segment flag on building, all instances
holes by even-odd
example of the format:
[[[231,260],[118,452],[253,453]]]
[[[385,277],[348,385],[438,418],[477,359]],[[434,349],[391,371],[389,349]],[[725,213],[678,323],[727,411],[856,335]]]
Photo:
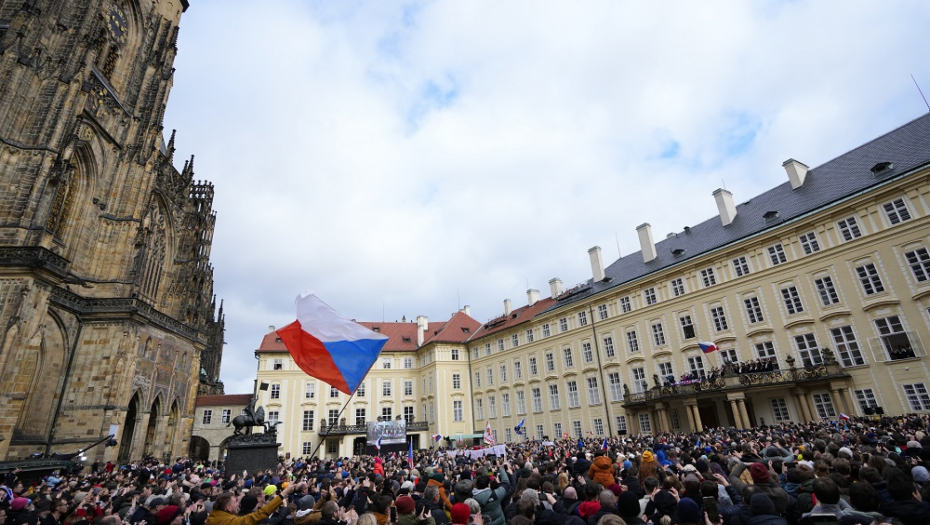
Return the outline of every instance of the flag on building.
[[[514,427],[514,431],[519,435],[523,435],[523,428],[525,421],[525,417]]]
[[[340,391],[349,395],[353,394],[376,360],[388,337],[372,331],[342,316],[313,294],[302,294],[296,298],[297,320],[277,332],[298,367],[310,376],[320,379]]]
[[[603,450],[608,450],[608,441],[606,437],[605,437],[602,443],[601,448]]]
[[[495,446],[496,444],[491,427],[488,419],[486,422],[486,426],[483,438],[484,442],[491,446]]]
[[[850,419],[849,416],[842,413],[839,413],[839,419],[842,420],[848,420]]]
[[[588,432],[587,430],[587,434],[592,435],[593,437],[594,433],[594,432],[589,430]]]
[[[408,451],[407,460],[408,465],[411,470],[414,468],[414,459],[412,445],[412,438],[409,443]]]
[[[710,342],[699,342],[698,345],[704,354],[706,354],[720,350],[714,343]]]
[[[435,441],[433,442],[438,442],[442,439],[442,435],[440,434],[435,434],[431,436],[433,437],[431,438]]]
[[[381,450],[382,438],[380,435],[375,443],[375,446],[376,450],[380,451]]]

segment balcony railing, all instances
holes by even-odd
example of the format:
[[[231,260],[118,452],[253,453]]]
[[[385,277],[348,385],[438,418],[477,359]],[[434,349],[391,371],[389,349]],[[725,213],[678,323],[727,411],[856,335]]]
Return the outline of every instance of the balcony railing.
[[[367,424],[353,425],[338,424],[336,425],[321,425],[320,432],[320,436],[337,436],[342,435],[367,434]],[[406,423],[406,428],[408,432],[424,431],[428,430],[428,423],[424,421],[415,421]]]
[[[710,392],[724,392],[773,385],[781,385],[824,380],[849,376],[836,362],[803,368],[790,368],[786,370],[731,375],[704,380],[686,385],[675,385],[655,387],[645,392],[627,395],[623,401],[624,406],[628,407],[653,401],[668,400],[679,397],[692,396]]]

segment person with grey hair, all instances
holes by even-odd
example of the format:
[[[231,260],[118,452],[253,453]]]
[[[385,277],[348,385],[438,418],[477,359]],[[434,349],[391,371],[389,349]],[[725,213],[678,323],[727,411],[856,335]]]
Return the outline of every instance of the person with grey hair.
[[[617,497],[612,491],[605,489],[600,492],[598,499],[600,506],[599,510],[592,516],[588,517],[587,521],[588,525],[597,525],[600,520],[605,516],[610,515],[615,515],[619,516],[617,504]]]
[[[468,498],[463,502],[469,507],[472,518],[478,514],[480,514],[481,510],[480,504],[473,498]]]
[[[424,507],[426,507],[426,512],[433,517],[437,525],[449,525],[449,520],[442,505],[438,487],[434,485],[429,485],[424,489],[423,496],[416,505],[416,514],[419,515]]]

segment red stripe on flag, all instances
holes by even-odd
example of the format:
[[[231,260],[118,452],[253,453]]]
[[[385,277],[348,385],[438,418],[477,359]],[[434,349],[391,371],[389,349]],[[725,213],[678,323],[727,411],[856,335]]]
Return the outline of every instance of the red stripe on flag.
[[[307,374],[321,380],[343,392],[348,393],[349,389],[346,382],[323,343],[302,329],[299,321],[295,321],[276,332],[282,340],[298,367]]]

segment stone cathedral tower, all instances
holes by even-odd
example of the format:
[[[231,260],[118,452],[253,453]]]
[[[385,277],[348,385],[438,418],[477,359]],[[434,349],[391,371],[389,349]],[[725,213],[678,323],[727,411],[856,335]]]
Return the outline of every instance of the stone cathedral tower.
[[[212,184],[194,179],[194,159],[185,160],[179,172],[174,166],[174,132],[165,144],[162,123],[172,81],[179,21],[188,0],[0,0],[0,439],[0,458],[18,458],[37,451],[71,452],[106,435],[117,424],[119,448],[95,448],[91,454],[99,460],[186,455],[197,393],[223,393],[219,377],[224,325],[223,314],[214,297],[210,253],[215,221]]]

